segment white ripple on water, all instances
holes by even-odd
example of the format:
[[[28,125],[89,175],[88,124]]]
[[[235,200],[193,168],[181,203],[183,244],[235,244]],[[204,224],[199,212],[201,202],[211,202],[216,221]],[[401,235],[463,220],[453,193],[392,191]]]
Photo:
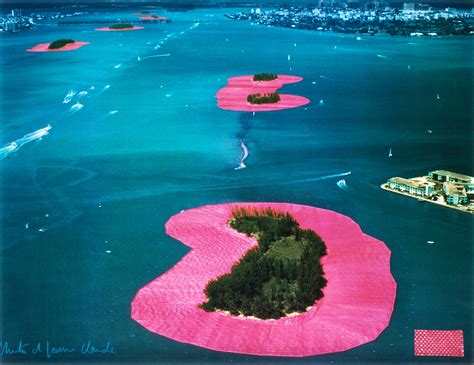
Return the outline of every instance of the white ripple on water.
[[[77,103],[73,105],[69,110],[69,111],[74,113],[77,112],[83,108],[83,104],[79,103],[81,102],[75,102]]]
[[[249,151],[248,148],[243,141],[241,141],[240,146],[242,150],[242,153],[240,161],[239,166],[234,169],[237,170],[244,169],[247,167],[244,162],[246,162],[245,161],[249,155]]]
[[[80,98],[85,96],[88,95],[88,91],[83,90],[85,91],[81,91],[77,94],[77,98]]]
[[[39,140],[48,134],[52,127],[48,124],[47,126],[43,128],[27,134],[21,138],[11,142],[6,146],[0,149],[0,160],[2,160],[8,156],[11,153],[20,149],[24,145],[35,140]]]
[[[168,57],[172,55],[168,53],[166,54],[161,54],[149,56],[141,58],[142,61],[150,58],[163,57]]]
[[[117,112],[118,114],[118,110],[113,110],[104,115],[104,119],[105,118],[115,115]]]
[[[348,187],[346,182],[345,179],[342,179],[336,182],[336,183],[339,188],[344,191],[348,191],[349,189],[349,187]]]
[[[76,92],[72,89],[70,89],[66,95],[63,100],[64,105],[65,104],[69,103],[76,94]]]

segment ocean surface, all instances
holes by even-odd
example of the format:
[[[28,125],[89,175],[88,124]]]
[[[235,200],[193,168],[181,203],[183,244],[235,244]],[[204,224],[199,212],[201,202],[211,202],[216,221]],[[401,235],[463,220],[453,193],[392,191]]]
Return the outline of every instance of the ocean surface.
[[[225,18],[223,14],[241,10],[208,8],[179,12],[157,11],[173,20],[168,24],[151,24],[132,32],[97,32],[94,25],[57,26],[53,23],[27,31],[0,35],[0,89],[1,342],[17,349],[19,342],[30,345],[28,354],[4,354],[2,362],[47,362],[46,345],[79,349],[90,340],[99,349],[109,341],[116,354],[82,354],[78,351],[50,354],[49,362],[115,362],[314,363],[468,363],[472,361],[472,258],[473,216],[384,191],[378,186],[392,176],[412,177],[427,174],[428,170],[443,169],[473,175],[473,138],[472,105],[473,66],[472,37],[432,38],[342,35],[254,25]],[[152,334],[130,319],[130,304],[137,290],[173,266],[189,249],[165,234],[164,223],[181,210],[208,204],[247,201],[291,202],[330,209],[352,217],[365,232],[385,242],[392,252],[392,273],[398,285],[395,307],[390,325],[375,341],[345,352],[302,359],[270,358],[215,352]],[[214,95],[231,76],[268,72],[301,76],[303,81],[283,87],[280,92],[306,96],[312,103],[301,108],[255,114],[218,109]],[[465,358],[414,358],[413,342],[415,328],[464,330]],[[59,38],[71,38],[92,43],[73,52],[29,53],[24,49]],[[90,11],[80,18],[106,17],[135,20],[132,9]],[[30,353],[39,342],[42,352]]]

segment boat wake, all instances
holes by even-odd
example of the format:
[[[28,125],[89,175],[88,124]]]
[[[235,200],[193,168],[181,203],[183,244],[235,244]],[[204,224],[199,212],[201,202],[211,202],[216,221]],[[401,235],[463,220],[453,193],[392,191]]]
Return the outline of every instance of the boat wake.
[[[52,127],[48,124],[46,127],[25,135],[23,137],[12,142],[6,146],[0,149],[0,160],[2,160],[8,156],[11,153],[20,149],[24,145],[35,140],[39,140],[44,136],[48,134]]]
[[[116,114],[117,112],[118,114],[118,110],[113,110],[104,115],[104,118],[107,118]]]
[[[149,56],[141,58],[141,61],[151,58],[162,57],[168,57],[172,55],[168,53],[166,54],[162,54]]]
[[[387,60],[391,60],[392,59],[384,55],[378,54],[377,57],[380,58]]]
[[[77,102],[68,110],[73,113],[77,112],[83,108],[83,104],[79,103],[81,102]]]
[[[322,176],[314,178],[299,180],[293,181],[287,183],[299,183],[316,181],[328,179],[332,178],[341,177],[347,176],[351,174],[351,170],[347,172],[329,175]]]
[[[343,179],[340,180],[336,182],[336,183],[339,188],[344,191],[348,191],[349,190],[349,186],[348,188],[346,181]]]
[[[68,104],[76,94],[77,93],[73,90],[71,88],[64,98],[63,101],[64,104]]]
[[[239,166],[235,168],[235,170],[239,170],[244,169],[247,167],[244,162],[246,162],[245,161],[249,155],[249,151],[248,148],[243,141],[241,141],[240,146],[242,150],[242,153],[240,161]]]
[[[122,65],[121,63],[117,64],[113,67],[116,69],[120,68]]]

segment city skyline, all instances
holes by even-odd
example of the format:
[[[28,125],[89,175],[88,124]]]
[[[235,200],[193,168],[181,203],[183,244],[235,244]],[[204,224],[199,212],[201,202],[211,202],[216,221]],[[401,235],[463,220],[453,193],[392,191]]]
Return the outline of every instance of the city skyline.
[[[300,5],[316,4],[317,1],[286,0],[268,1],[262,1],[234,0],[180,0],[147,1],[139,0],[135,1],[131,0],[102,0],[98,1],[92,0],[83,0],[79,1],[71,0],[52,0],[47,2],[44,0],[1,0],[0,3],[4,6],[11,4],[72,4],[95,3],[130,3],[153,4],[170,4],[195,5],[218,4],[243,4],[256,6],[261,5],[277,4],[288,5]],[[418,1],[392,0],[388,4],[419,3],[444,6],[453,5],[467,5],[472,4],[472,0],[452,0],[448,1],[444,0],[430,0]],[[333,2],[347,2],[360,3],[373,2],[370,0],[336,0]],[[326,2],[330,2],[333,0],[326,0]]]

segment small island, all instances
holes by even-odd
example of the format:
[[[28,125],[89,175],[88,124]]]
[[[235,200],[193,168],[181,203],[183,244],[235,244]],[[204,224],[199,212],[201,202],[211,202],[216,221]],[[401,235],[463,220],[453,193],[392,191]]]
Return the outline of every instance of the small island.
[[[280,101],[280,96],[277,92],[262,94],[259,93],[247,95],[247,102],[251,104],[269,104],[276,103]]]
[[[276,93],[277,91],[285,85],[301,81],[302,77],[278,74],[275,79],[263,82],[255,82],[253,78],[257,75],[249,75],[232,77],[227,80],[227,85],[222,88],[216,93],[217,103],[218,107],[226,110],[250,112],[258,112],[275,111],[299,107],[307,104],[311,101],[304,97],[296,95]],[[266,79],[270,76],[264,76]]]
[[[360,226],[350,218],[330,210],[289,203],[245,202],[203,206],[182,211],[169,219],[165,225],[167,235],[189,247],[190,251],[171,268],[141,288],[135,296],[131,304],[131,318],[149,331],[180,342],[218,351],[265,356],[303,357],[345,351],[375,340],[389,324],[395,301],[397,285],[390,271],[390,251],[384,243],[362,232]],[[250,207],[261,212],[270,209],[282,216],[288,215],[300,224],[301,231],[316,231],[327,247],[327,255],[321,258],[327,283],[324,289],[324,296],[302,314],[285,316],[278,319],[263,320],[256,318],[203,310],[202,306],[207,300],[205,291],[210,282],[230,273],[248,252],[262,245],[254,237],[239,233],[233,227],[251,232],[261,229],[251,216],[240,223],[233,217],[237,209]],[[283,244],[277,249],[272,237],[261,234],[258,240],[264,237],[271,238],[264,262],[271,256],[284,258],[290,261],[294,259]],[[292,234],[278,229],[277,221],[269,220],[268,231],[283,236]],[[251,272],[247,286],[256,287],[264,284],[261,277]],[[300,262],[310,262],[303,252]],[[312,269],[320,264],[313,262]]]
[[[135,26],[129,23],[117,23],[107,27],[97,28],[96,27],[96,31],[111,32],[134,31],[135,30],[143,29],[143,27],[139,26]]]
[[[132,24],[126,23],[116,23],[118,24],[114,24],[110,26],[109,25],[109,29],[130,29],[134,27]]]
[[[150,16],[143,16],[139,18],[143,21],[146,21],[154,23],[158,22],[163,23],[165,22],[170,24],[171,20],[165,16],[162,16],[152,15]]]
[[[323,298],[322,289],[326,284],[320,258],[326,254],[326,245],[314,231],[307,229],[301,229],[298,223],[291,215],[268,208],[262,209],[240,207],[234,209],[229,225],[234,229],[258,240],[258,246],[249,250],[241,260],[232,267],[231,272],[209,282],[205,290],[208,300],[200,305],[207,312],[220,310],[227,311],[234,315],[252,316],[262,319],[277,319],[293,313],[304,312],[309,307],[313,306],[316,300]]]
[[[278,75],[277,74],[265,73],[258,73],[260,74],[255,74],[253,77],[253,81],[272,81],[277,79],[278,77]]]
[[[75,41],[71,39],[59,39],[54,41],[49,44],[48,49],[54,50],[52,49],[58,49],[62,48],[68,44],[75,43]]]

